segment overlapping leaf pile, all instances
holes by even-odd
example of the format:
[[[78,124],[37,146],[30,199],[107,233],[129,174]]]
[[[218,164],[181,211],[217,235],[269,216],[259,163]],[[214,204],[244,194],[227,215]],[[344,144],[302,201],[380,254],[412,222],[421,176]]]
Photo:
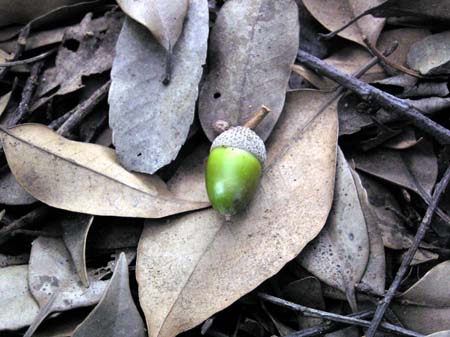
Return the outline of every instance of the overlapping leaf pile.
[[[150,0],[85,1],[41,0],[33,2],[0,0],[0,307],[0,334],[5,336],[144,337],[173,337],[179,334],[207,334],[213,336],[364,336],[373,314],[411,247],[417,248],[380,331],[380,335],[449,336],[450,326],[449,252],[450,232],[450,193],[445,192],[425,237],[418,245],[414,237],[427,207],[433,204],[434,192],[450,161],[449,147],[403,116],[383,108],[375,98],[344,91],[334,81],[304,64],[295,64],[299,48],[324,60],[330,67],[359,78],[419,109],[427,117],[448,128],[450,57],[450,6],[448,0],[411,1],[353,0],[182,0],[172,1]],[[204,169],[211,141],[225,128],[246,123],[263,104],[271,109],[269,115],[254,129],[266,143],[268,157],[257,192],[247,209],[227,222],[209,205],[204,182]]]

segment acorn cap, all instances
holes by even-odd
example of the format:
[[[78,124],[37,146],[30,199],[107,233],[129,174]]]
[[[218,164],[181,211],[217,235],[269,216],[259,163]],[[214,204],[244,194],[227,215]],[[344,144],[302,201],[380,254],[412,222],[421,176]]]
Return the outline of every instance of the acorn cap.
[[[266,159],[266,151],[265,146],[263,141],[254,131],[247,127],[237,126],[229,129],[222,133],[214,139],[211,147],[211,151],[218,147],[232,147],[241,149],[246,151],[254,155],[260,162],[262,167]]]

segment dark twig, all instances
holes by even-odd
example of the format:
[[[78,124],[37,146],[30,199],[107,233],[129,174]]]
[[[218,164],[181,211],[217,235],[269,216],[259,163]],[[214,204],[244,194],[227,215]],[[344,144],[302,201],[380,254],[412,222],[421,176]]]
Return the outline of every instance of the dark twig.
[[[30,254],[26,253],[25,254],[15,255],[8,255],[0,254],[0,268],[3,268],[9,266],[15,265],[26,264],[29,260],[29,255]]]
[[[111,82],[110,80],[98,89],[86,100],[81,103],[76,107],[61,117],[59,118],[65,118],[66,114],[68,117],[59,128],[58,126],[57,133],[65,137],[69,133],[92,111],[95,106],[105,98],[108,92]],[[55,126],[50,124],[49,126],[53,128]]]
[[[291,334],[283,337],[310,337],[317,336],[336,331],[342,327],[342,324],[328,322],[312,327],[297,331]],[[373,313],[372,309],[348,315],[350,317],[362,319],[372,317]]]
[[[46,206],[42,206],[37,208],[26,214],[20,218],[14,221],[8,225],[0,229],[0,245],[4,244],[10,237],[13,232],[17,230],[21,229],[31,224],[35,223],[44,218],[48,215],[50,209]]]
[[[299,50],[298,55],[298,61],[304,65],[314,70],[320,74],[333,80],[362,97],[362,99],[370,102],[372,101],[389,111],[392,111],[408,119],[419,129],[431,135],[441,144],[450,144],[450,131],[422,114],[421,112],[402,99],[398,98],[344,73],[341,71],[304,51]]]
[[[302,313],[306,316],[316,317],[332,321],[346,324],[359,326],[366,327],[370,327],[370,322],[355,317],[345,316],[316,309],[307,307],[279,298],[266,294],[262,293],[258,293],[259,297],[264,300],[282,307],[298,312]],[[424,335],[388,323],[381,323],[381,328],[385,331],[397,334],[406,336],[419,337],[424,337]]]
[[[0,64],[0,68],[7,67],[9,67],[21,65],[32,63],[43,60],[44,59],[58,50],[58,48],[53,48],[53,49],[33,57],[26,59],[1,63]]]
[[[43,66],[43,60],[34,64],[31,69],[30,75],[27,80],[24,88],[22,94],[21,100],[14,119],[9,124],[10,126],[15,125],[19,123],[23,120],[27,118],[29,114],[29,105],[33,94],[38,83],[39,76]]]
[[[13,54],[14,55],[12,61],[16,61],[17,59],[21,57],[22,53],[25,49],[26,41],[30,32],[30,25],[25,25],[27,26],[23,27],[18,37],[16,46],[15,50]],[[0,80],[2,80],[6,74],[9,68],[5,67],[0,69]]]
[[[392,283],[384,298],[379,303],[369,328],[366,333],[366,337],[374,337],[380,324],[385,312],[395,295],[409,268],[415,254],[420,244],[429,228],[434,213],[443,193],[445,190],[450,180],[450,167],[448,167],[442,179],[436,187],[430,204],[417,231],[412,244],[403,258],[402,262]]]
[[[374,9],[375,8],[369,8],[369,9],[365,11],[353,18],[348,22],[347,23],[336,30],[326,34],[320,33],[318,34],[320,38],[326,40],[330,39],[334,37],[339,33],[357,21],[361,18],[367,15],[371,14]]]

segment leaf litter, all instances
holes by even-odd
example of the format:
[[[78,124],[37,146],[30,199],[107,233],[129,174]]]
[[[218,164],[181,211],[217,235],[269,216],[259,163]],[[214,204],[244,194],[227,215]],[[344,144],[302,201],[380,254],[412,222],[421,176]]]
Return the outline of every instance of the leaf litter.
[[[0,305],[0,335],[89,336],[147,335],[167,337],[192,335],[269,337],[275,335],[373,336],[373,332],[358,327],[378,324],[372,310],[384,310],[382,303],[390,303],[376,335],[447,336],[449,328],[448,267],[450,222],[447,191],[431,219],[430,228],[419,243],[415,238],[426,209],[430,209],[450,161],[448,146],[437,134],[450,139],[447,38],[449,21],[447,0],[413,1],[336,0],[226,1],[187,0],[170,3],[158,0],[105,2],[52,0],[26,5],[21,1],[0,3],[0,86],[0,210]],[[266,141],[269,157],[257,192],[249,207],[226,224],[209,205],[204,183],[204,170],[211,141],[224,128],[246,122],[263,103],[273,110],[255,131]],[[420,117],[393,111],[375,95],[356,96],[355,76],[378,88],[392,106],[416,106]],[[333,248],[333,259],[327,260],[311,248],[325,243]],[[349,74],[343,84],[347,92],[330,79],[340,70]],[[325,60],[326,65],[306,62],[305,51]],[[400,265],[409,257],[402,282],[396,283]],[[338,33],[323,34],[350,24]],[[301,305],[302,312],[284,309]],[[274,296],[274,302],[266,302],[267,295]],[[388,288],[395,288],[391,301]]]

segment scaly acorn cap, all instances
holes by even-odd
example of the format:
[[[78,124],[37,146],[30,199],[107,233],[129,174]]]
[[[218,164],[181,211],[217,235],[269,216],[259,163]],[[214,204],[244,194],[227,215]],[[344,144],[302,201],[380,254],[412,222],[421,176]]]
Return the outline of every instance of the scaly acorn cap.
[[[237,126],[229,129],[225,131],[215,138],[212,144],[210,151],[218,147],[231,147],[238,148],[242,150],[246,151],[254,155],[258,159],[262,167],[266,159],[266,149],[263,141],[254,131],[249,128],[241,126]]]

